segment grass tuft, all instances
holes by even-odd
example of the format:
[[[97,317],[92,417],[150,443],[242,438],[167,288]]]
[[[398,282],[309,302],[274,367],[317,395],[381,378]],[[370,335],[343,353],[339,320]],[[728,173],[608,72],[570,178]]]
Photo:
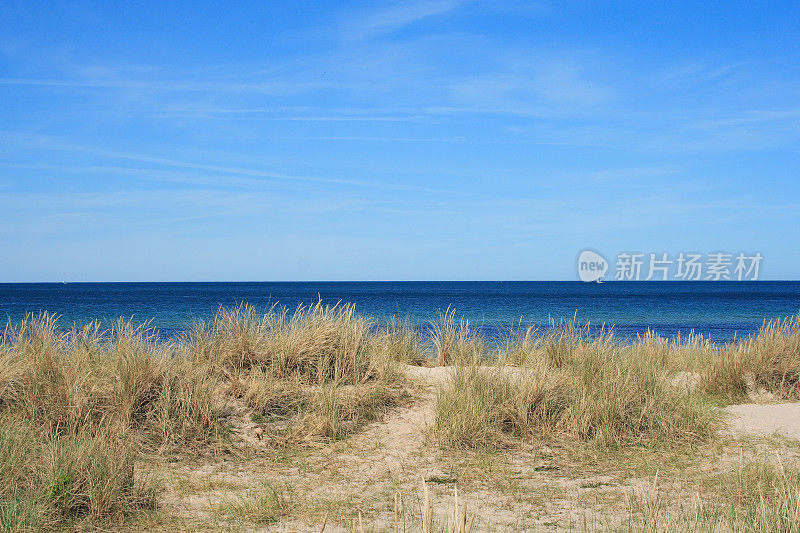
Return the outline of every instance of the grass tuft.
[[[436,320],[431,323],[430,332],[430,341],[434,348],[438,366],[453,365],[462,365],[477,364],[488,356],[488,345],[486,341],[472,330],[468,321],[462,317],[459,322],[455,322],[455,309],[449,307],[443,312],[439,312]]]
[[[255,491],[248,491],[248,495],[229,501],[223,502],[217,510],[217,514],[227,520],[232,520],[240,523],[249,522],[263,526],[273,524],[289,514],[293,508],[291,487],[269,483],[265,483]]]
[[[570,323],[537,337],[529,330],[507,338],[499,360],[507,366],[499,370],[473,365],[458,367],[451,383],[439,394],[436,428],[441,443],[446,446],[506,446],[510,439],[528,435],[557,434],[609,447],[633,444],[665,446],[675,442],[696,442],[709,439],[718,426],[718,418],[707,401],[694,391],[682,390],[673,384],[670,369],[674,366],[663,354],[664,346],[651,339],[629,345],[618,344],[610,332],[603,330],[591,333]]]
[[[435,430],[440,442],[446,446],[455,448],[504,446],[511,443],[509,437],[526,437],[534,433],[540,435],[554,430],[569,402],[562,377],[555,373],[548,374],[540,369],[527,369],[520,373],[512,374],[501,368],[472,366],[457,367],[449,385],[439,392],[437,399]]]
[[[703,371],[700,387],[707,393],[717,395],[728,401],[739,402],[747,398],[749,394],[762,389],[782,400],[800,400],[800,315],[794,317],[765,323],[758,333],[722,349],[717,359]]]

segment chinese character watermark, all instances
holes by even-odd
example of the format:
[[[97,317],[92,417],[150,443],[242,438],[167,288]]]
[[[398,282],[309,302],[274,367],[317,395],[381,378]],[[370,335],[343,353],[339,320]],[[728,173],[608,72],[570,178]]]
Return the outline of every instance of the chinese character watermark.
[[[686,280],[692,280],[696,281],[701,279],[702,271],[702,254],[684,254],[682,251],[677,258],[677,268],[675,276],[675,279]]]
[[[706,254],[687,252],[681,252],[675,255],[664,253],[653,253],[623,252],[618,254],[613,269],[608,261],[599,253],[592,250],[584,250],[578,257],[578,275],[581,280],[587,282],[602,282],[608,269],[613,271],[615,280],[624,281],[656,280],[701,281],[754,281],[758,280],[763,257],[760,252],[750,253],[740,252],[736,254],[719,251]]]

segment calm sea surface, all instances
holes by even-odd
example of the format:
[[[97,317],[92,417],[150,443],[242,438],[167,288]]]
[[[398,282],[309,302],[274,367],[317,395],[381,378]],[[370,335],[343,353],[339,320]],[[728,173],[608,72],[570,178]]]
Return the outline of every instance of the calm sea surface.
[[[165,336],[172,336],[197,320],[210,318],[220,306],[245,302],[263,309],[277,303],[290,309],[322,299],[323,303],[352,302],[360,313],[372,316],[380,322],[394,315],[423,326],[448,305],[490,335],[515,324],[548,325],[550,317],[571,319],[575,314],[580,322],[613,325],[618,336],[631,337],[650,329],[667,336],[684,335],[692,331],[710,336],[713,341],[724,342],[755,332],[765,320],[796,315],[800,309],[800,282],[761,281],[757,282],[611,282],[600,284],[586,284],[579,282],[323,282],[115,283],[0,284],[0,322],[19,321],[26,313],[46,310],[61,315],[62,326],[99,319],[105,323],[119,317],[132,318],[134,322],[147,320]]]

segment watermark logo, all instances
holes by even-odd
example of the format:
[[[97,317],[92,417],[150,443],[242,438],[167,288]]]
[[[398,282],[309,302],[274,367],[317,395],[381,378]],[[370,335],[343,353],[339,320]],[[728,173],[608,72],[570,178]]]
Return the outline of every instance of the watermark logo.
[[[665,253],[646,253],[624,252],[617,255],[614,271],[614,280],[626,281],[672,280],[681,281],[720,281],[724,280],[743,281],[758,281],[763,257],[759,252],[749,254],[744,252],[736,253],[717,252],[705,254],[680,252],[676,256]],[[580,253],[578,260],[578,277],[585,282],[601,281],[610,266],[602,255],[591,250],[585,250]]]
[[[578,257],[578,274],[580,279],[585,282],[593,282],[602,281],[608,269],[609,265],[606,259],[598,253],[591,250],[583,250]]]

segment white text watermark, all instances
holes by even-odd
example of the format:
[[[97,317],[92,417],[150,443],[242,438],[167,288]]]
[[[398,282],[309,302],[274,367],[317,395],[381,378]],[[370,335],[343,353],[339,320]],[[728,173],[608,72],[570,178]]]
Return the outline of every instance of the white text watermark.
[[[759,252],[751,253],[740,252],[736,253],[718,252],[704,254],[700,253],[682,252],[671,255],[665,252],[655,253],[621,252],[617,256],[613,270],[603,255],[595,251],[586,249],[580,253],[578,259],[578,278],[586,282],[602,282],[608,272],[615,280],[626,281],[672,280],[677,281],[720,281],[724,280],[745,281],[758,281],[763,256]]]

